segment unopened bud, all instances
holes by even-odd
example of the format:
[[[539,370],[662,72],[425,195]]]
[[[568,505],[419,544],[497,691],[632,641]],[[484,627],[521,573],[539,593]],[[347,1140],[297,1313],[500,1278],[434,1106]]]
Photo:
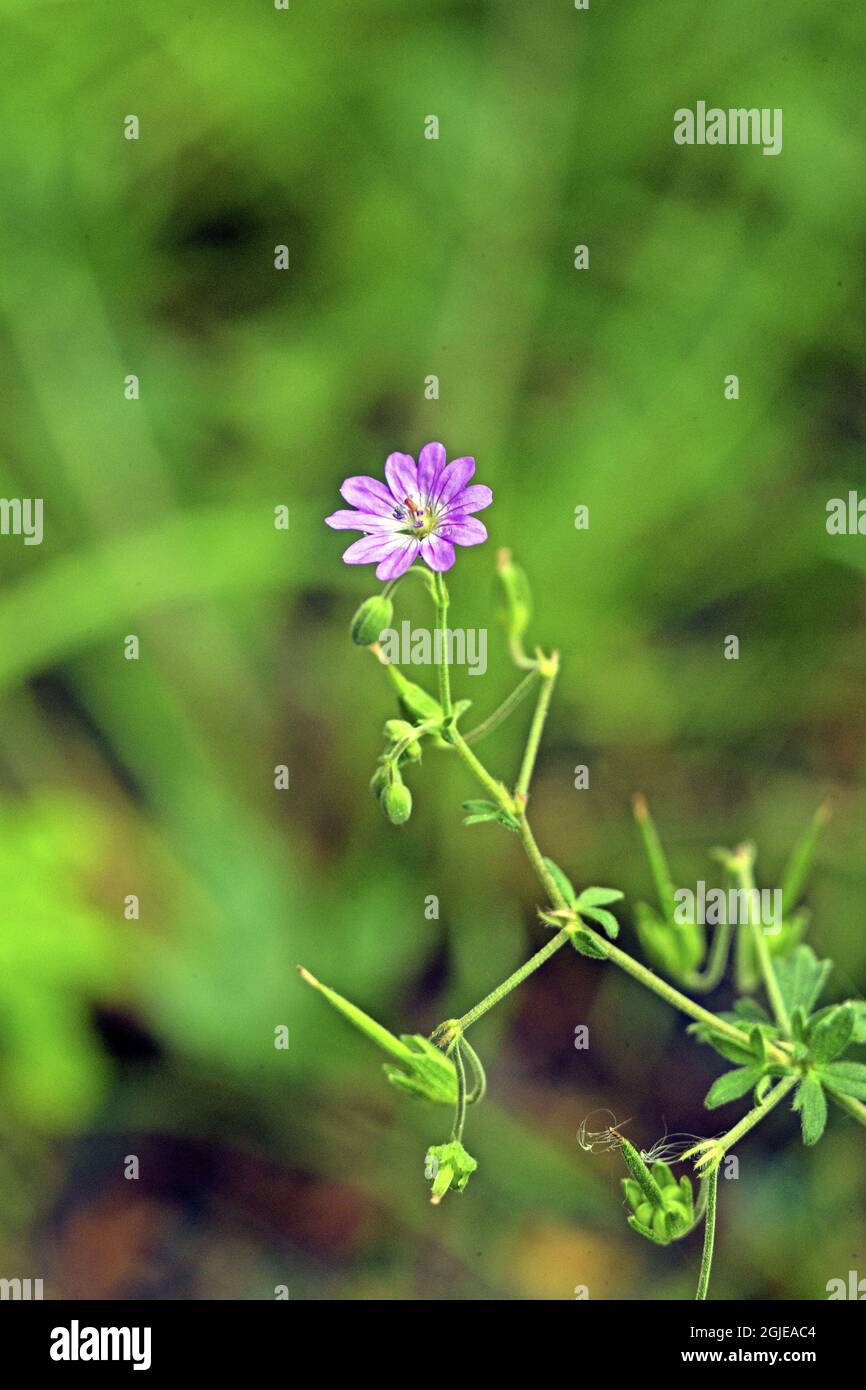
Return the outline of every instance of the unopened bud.
[[[401,825],[407,822],[411,815],[412,809],[412,796],[408,787],[401,781],[393,780],[386,785],[381,797],[381,804],[390,822],[395,825]]]
[[[381,595],[375,595],[364,601],[356,611],[351,624],[351,636],[354,643],[361,646],[369,646],[378,641],[383,630],[391,626],[393,615],[393,602]]]

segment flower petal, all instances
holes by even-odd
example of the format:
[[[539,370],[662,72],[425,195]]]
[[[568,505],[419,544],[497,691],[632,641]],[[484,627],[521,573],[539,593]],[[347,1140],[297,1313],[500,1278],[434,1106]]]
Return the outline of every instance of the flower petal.
[[[393,500],[389,491],[381,481],[364,475],[348,477],[340,487],[340,494],[349,504],[367,513],[376,513],[381,512],[390,516],[393,511]]]
[[[335,512],[325,518],[325,523],[334,529],[354,529],[369,532],[390,532],[396,530],[400,524],[396,519],[379,514],[343,509]]]
[[[432,499],[436,494],[441,474],[445,467],[447,458],[444,446],[440,443],[432,442],[422,448],[419,455],[417,474],[417,484],[421,499]]]
[[[421,555],[431,569],[435,571],[446,571],[453,566],[455,559],[455,551],[451,541],[435,534],[430,534],[420,544]]]
[[[357,564],[383,560],[396,548],[401,548],[401,538],[391,533],[384,535],[380,534],[364,535],[345,550],[342,557],[347,564]]]
[[[439,507],[445,507],[467,483],[475,471],[475,460],[470,457],[464,457],[452,461],[443,471],[439,480],[436,502]]]
[[[402,503],[406,496],[410,496],[416,501],[418,486],[415,460],[410,455],[399,453],[392,453],[386,461],[385,472],[389,487],[396,501]]]
[[[442,515],[449,516],[453,513],[469,514],[484,509],[492,503],[493,495],[489,487],[482,485],[472,485],[457,493],[443,510]]]
[[[436,534],[453,543],[465,546],[470,546],[482,543],[488,538],[488,532],[483,523],[473,517],[457,514],[437,526]]]
[[[393,551],[377,566],[376,575],[379,580],[387,581],[397,578],[407,570],[417,556],[419,548],[419,542],[414,537],[401,537],[395,539]]]

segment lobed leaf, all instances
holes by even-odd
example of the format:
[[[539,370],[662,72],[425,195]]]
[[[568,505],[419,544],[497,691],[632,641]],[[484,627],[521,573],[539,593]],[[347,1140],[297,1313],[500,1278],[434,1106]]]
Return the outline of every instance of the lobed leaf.
[[[821,1066],[819,1074],[823,1083],[834,1093],[846,1095],[862,1100],[866,1100],[866,1064],[851,1062],[830,1062]]]
[[[775,965],[777,979],[784,1002],[789,1014],[800,1005],[810,1014],[822,990],[833,967],[830,960],[819,961],[811,947],[802,943],[787,957],[778,961]]]
[[[831,1008],[808,1032],[808,1043],[810,1056],[817,1063],[831,1062],[845,1051],[852,1039],[855,1020],[854,1010],[847,1003]]]
[[[577,903],[577,894],[569,878],[551,858],[545,858],[544,862],[547,869],[565,900],[571,907],[575,907]]]
[[[827,1102],[821,1082],[815,1074],[811,1073],[804,1077],[798,1086],[792,1108],[800,1113],[803,1143],[808,1146],[814,1145],[821,1137],[825,1129],[827,1118]]]
[[[624,895],[621,891],[602,887],[588,887],[581,892],[577,901],[579,908],[590,907],[601,907],[623,899]]]
[[[617,919],[609,912],[603,908],[597,907],[590,907],[579,903],[579,910],[583,916],[588,917],[601,925],[609,938],[614,939],[618,936],[620,928]]]
[[[750,1065],[731,1071],[718,1078],[705,1097],[704,1104],[706,1108],[713,1109],[742,1097],[760,1081],[764,1068],[758,1065]]]

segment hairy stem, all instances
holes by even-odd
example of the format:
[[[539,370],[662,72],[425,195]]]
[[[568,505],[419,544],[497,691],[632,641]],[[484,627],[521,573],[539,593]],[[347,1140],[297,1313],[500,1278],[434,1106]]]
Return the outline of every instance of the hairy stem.
[[[465,1067],[459,1038],[451,1054],[455,1069],[457,1084],[457,1096],[454,1121],[451,1134],[453,1140],[461,1141],[465,1123],[467,1103],[467,1093]]]
[[[754,901],[756,892],[754,878],[752,853],[744,847],[731,861],[731,866],[738,880],[741,890],[746,892],[748,921],[768,998],[778,1025],[785,1036],[790,1038],[791,1028],[789,1015],[781,992],[760,918],[760,910],[755,908]]]
[[[536,953],[488,995],[459,1019],[460,1030],[464,1031],[498,1003],[542,965],[569,940],[570,933],[569,929],[563,929],[553,937]]]
[[[674,1007],[699,1022],[705,1023],[717,1033],[749,1049],[751,1043],[748,1034],[723,1020],[688,997],[583,922],[580,928],[589,934],[607,958]],[[518,815],[519,831],[522,845],[551,902],[560,910],[568,909],[568,904],[549,870],[529,824],[525,811],[521,809]],[[473,761],[471,765],[464,759],[491,793],[502,784],[497,783],[467,747],[465,751]],[[551,940],[532,960],[538,963],[531,968],[536,968],[562,945],[570,933],[566,929]],[[509,988],[501,986],[483,1001],[485,1012],[507,993],[526,976],[516,972],[520,979],[511,976],[505,983]],[[771,1045],[767,1052],[777,1061],[788,1062],[788,1054]],[[460,754],[460,735],[454,734],[455,746]],[[480,1015],[471,1010],[473,1020]],[[514,812],[513,804],[504,808]]]
[[[447,618],[449,602],[449,595],[441,573],[436,572],[434,576],[434,593],[437,612],[437,623],[441,638],[440,660],[437,664],[440,703],[446,720],[450,717],[452,712],[448,658],[447,625]]]
[[[717,927],[713,938],[709,956],[704,971],[691,971],[687,978],[688,987],[700,993],[708,993],[715,989],[724,975],[728,960],[733,927],[731,923],[723,923]]]
[[[714,1142],[723,1153],[727,1152],[760,1122],[801,1080],[799,1074],[782,1078],[765,1099],[748,1112],[733,1128]]]
[[[528,796],[530,783],[544,726],[549,708],[559,663],[558,655],[555,651],[548,660],[538,666],[538,671],[542,678],[542,684],[532,721],[522,762],[515,788],[515,799],[525,801]]]
[[[717,1196],[718,1170],[715,1170],[706,1181],[707,1202],[704,1229],[704,1239],[696,1301],[706,1300],[707,1296],[712,1265],[714,1245]]]
[[[448,737],[457,754],[499,807],[512,817],[515,813],[514,802],[506,787],[492,776],[467,744],[465,738],[453,726],[448,733]]]
[[[538,675],[537,669],[533,669],[515,688],[497,708],[494,712],[478,725],[463,736],[467,743],[478,742],[501,724],[522,702],[530,691]]]
[[[862,1125],[866,1126],[866,1105],[852,1097],[830,1092],[831,1097],[839,1107],[846,1111],[849,1115],[855,1119]]]

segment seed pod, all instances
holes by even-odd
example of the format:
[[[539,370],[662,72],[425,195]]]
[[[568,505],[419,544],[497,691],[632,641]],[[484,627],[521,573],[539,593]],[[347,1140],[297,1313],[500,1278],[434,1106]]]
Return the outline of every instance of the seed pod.
[[[393,615],[393,602],[381,595],[375,595],[364,601],[357,610],[352,620],[350,629],[352,641],[359,646],[368,646],[378,641],[383,630],[391,626]]]
[[[512,561],[510,551],[502,550],[497,554],[497,574],[504,602],[501,617],[509,636],[519,639],[525,633],[531,617],[532,605],[529,583],[524,571]]]
[[[400,780],[389,781],[382,794],[381,801],[384,811],[391,823],[395,825],[402,825],[410,818],[412,810],[412,796],[408,787]]]

